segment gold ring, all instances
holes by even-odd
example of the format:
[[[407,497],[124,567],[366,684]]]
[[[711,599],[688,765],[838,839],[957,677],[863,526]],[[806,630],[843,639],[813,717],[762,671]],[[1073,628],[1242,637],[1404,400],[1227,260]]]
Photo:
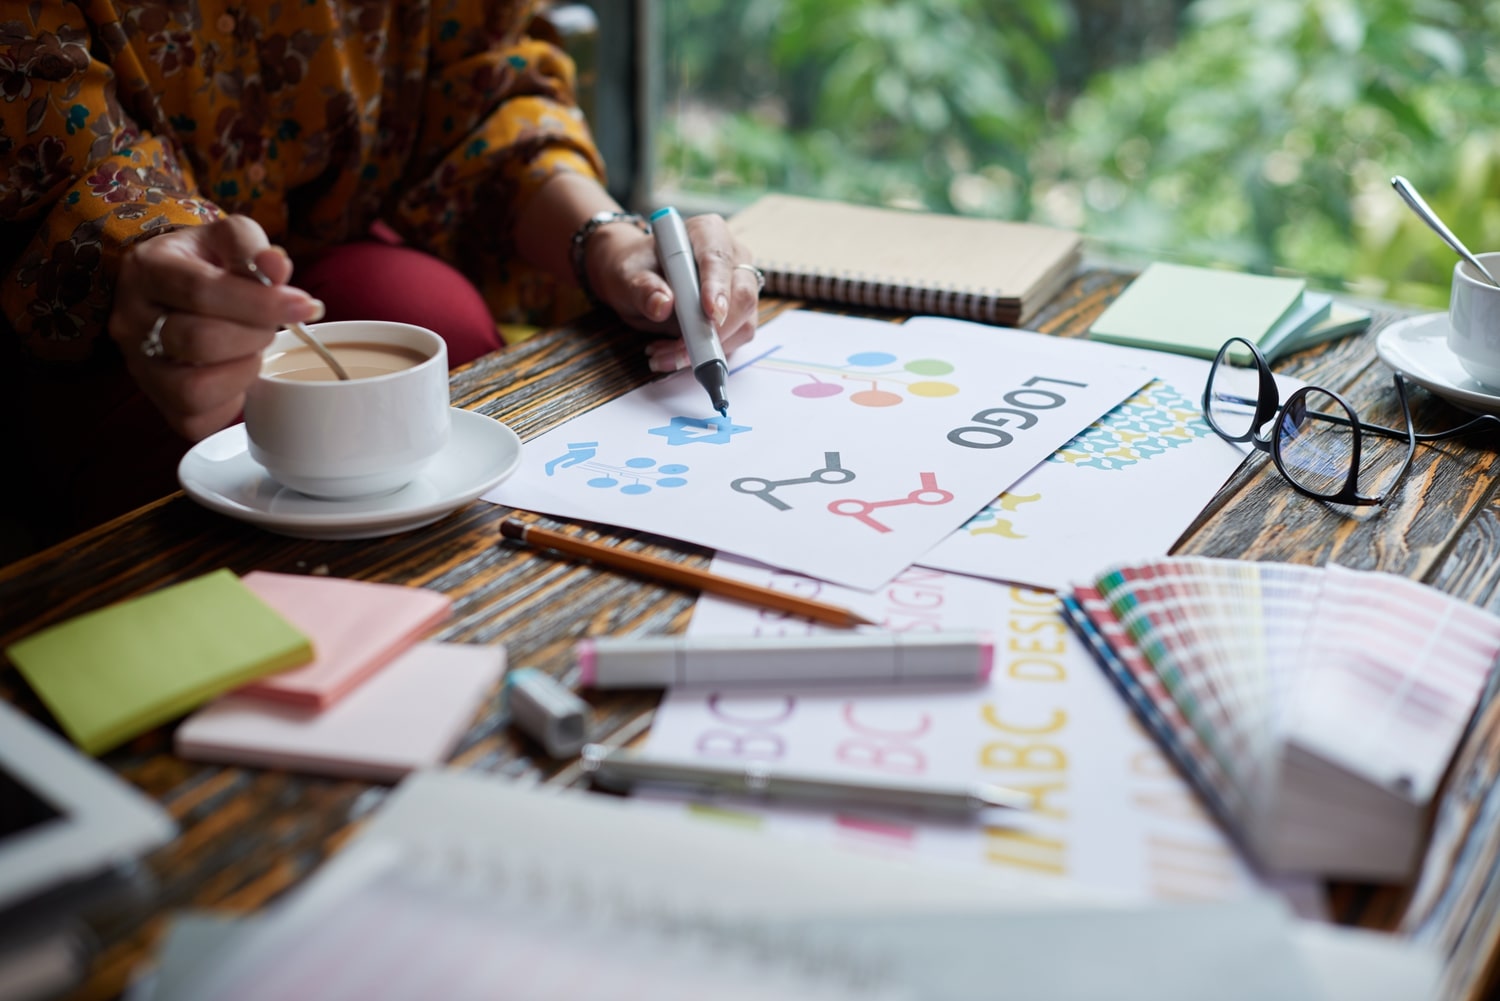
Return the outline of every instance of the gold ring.
[[[168,313],[164,311],[158,316],[144,340],[139,345],[141,353],[146,357],[154,359],[164,356],[166,352],[161,335]]]
[[[734,270],[745,270],[751,272],[755,277],[757,282],[758,290],[764,290],[766,283],[766,275],[761,269],[752,264],[738,264],[733,267]]]

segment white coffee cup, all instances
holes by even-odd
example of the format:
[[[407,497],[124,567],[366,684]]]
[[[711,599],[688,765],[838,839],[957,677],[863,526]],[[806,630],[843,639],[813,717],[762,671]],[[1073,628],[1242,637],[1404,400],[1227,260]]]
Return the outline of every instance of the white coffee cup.
[[[448,366],[445,342],[434,332],[418,326],[391,322],[345,321],[312,325],[308,328],[350,372],[350,380],[339,380],[291,330],[280,331],[263,356],[261,374],[248,392],[244,412],[250,456],[283,485],[318,498],[343,499],[389,493],[411,482],[446,445],[450,432]]]
[[[1448,346],[1465,370],[1476,379],[1492,388],[1500,388],[1500,288],[1489,283],[1467,262],[1460,260],[1455,266],[1450,298]],[[1500,277],[1500,251],[1475,255],[1493,275]]]

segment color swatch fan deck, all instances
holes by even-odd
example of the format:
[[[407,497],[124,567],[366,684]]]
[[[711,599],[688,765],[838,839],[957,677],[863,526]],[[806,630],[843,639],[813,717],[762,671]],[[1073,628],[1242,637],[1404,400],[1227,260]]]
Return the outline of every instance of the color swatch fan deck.
[[[1431,801],[1500,651],[1500,619],[1427,586],[1384,573],[1188,557],[1111,567],[1064,598],[1064,611],[1140,716],[1254,858],[1267,870],[1382,880],[1407,878],[1416,863]]]

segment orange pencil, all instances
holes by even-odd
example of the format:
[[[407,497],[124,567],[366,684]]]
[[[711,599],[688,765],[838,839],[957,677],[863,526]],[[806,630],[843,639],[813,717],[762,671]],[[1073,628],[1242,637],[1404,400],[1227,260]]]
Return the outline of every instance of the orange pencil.
[[[876,624],[846,608],[791,595],[769,588],[738,581],[686,565],[581,539],[506,518],[500,525],[500,535],[505,538],[556,551],[650,578],[803,617],[832,626],[846,628]]]

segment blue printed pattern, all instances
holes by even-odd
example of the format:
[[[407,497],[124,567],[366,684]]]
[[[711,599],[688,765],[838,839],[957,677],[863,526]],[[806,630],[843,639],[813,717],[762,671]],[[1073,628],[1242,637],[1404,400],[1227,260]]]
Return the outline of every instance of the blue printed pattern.
[[[1048,461],[1106,470],[1125,468],[1212,433],[1194,402],[1159,380],[1154,380],[1048,457]]]

